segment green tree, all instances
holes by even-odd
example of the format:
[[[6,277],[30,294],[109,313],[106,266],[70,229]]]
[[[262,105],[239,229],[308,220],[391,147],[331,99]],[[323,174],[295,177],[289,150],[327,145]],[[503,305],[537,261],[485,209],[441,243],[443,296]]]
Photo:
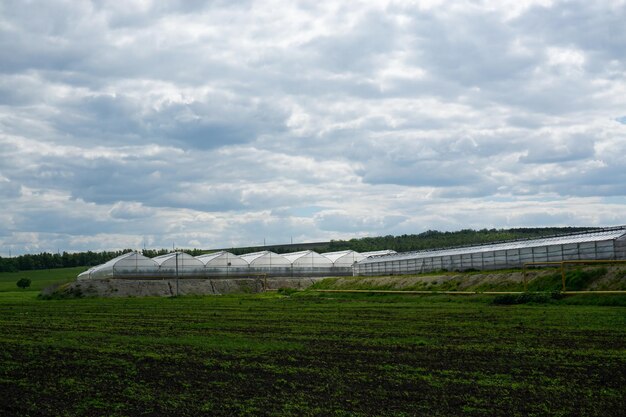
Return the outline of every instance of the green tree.
[[[31,279],[27,278],[22,278],[18,280],[16,284],[18,287],[23,289],[28,288],[31,284]]]

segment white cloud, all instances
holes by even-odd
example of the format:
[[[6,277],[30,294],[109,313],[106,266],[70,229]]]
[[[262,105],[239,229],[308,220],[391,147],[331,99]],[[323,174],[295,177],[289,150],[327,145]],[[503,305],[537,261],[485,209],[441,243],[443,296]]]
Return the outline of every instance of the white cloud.
[[[498,1],[367,1],[345,4],[330,1],[247,1],[137,2],[44,2],[37,7],[15,0],[0,5],[0,194],[4,204],[0,219],[0,246],[15,253],[45,250],[78,250],[170,245],[211,247],[339,238],[440,229],[556,225],[605,225],[626,223],[624,212],[626,189],[626,65],[622,57],[626,46],[624,2],[600,2],[531,0],[511,4]]]

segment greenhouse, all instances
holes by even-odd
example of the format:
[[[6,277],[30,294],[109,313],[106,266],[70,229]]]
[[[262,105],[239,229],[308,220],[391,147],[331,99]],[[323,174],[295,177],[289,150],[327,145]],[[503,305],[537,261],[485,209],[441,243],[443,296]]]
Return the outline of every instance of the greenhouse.
[[[159,267],[158,263],[151,259],[144,256],[137,252],[129,252],[115,258],[103,264],[97,266],[79,275],[78,279],[84,279],[88,278],[95,279],[113,278],[118,277],[128,276],[144,278],[152,278],[159,275]]]
[[[86,279],[90,278],[91,272],[93,271],[94,267],[93,267],[81,273],[77,276],[77,279],[81,280],[82,279]]]
[[[248,262],[238,256],[226,251],[217,252],[195,257],[204,264],[206,277],[236,277],[247,276],[249,273],[249,266]]]
[[[249,274],[252,275],[265,274],[275,276],[290,276],[292,272],[291,269],[291,262],[283,256],[270,251],[262,251],[241,255],[241,258],[247,262],[249,266]]]
[[[290,261],[292,269],[292,276],[329,276],[334,274],[333,262],[330,259],[310,250],[285,254],[283,256]]]
[[[357,252],[350,250],[345,250],[343,251],[339,251],[322,253],[321,255],[329,259],[333,262],[333,267],[337,274],[338,275],[353,274],[353,266],[359,261],[360,261],[366,258]]]
[[[375,275],[408,274],[444,270],[450,271],[474,269],[479,270],[510,268],[517,268],[529,263],[556,262],[571,260],[603,260],[626,259],[626,227],[617,227],[588,232],[540,238],[447,249],[400,253],[363,259],[354,265],[354,275],[370,276]]]
[[[174,252],[152,258],[159,266],[159,275],[170,277],[174,276],[181,277],[203,277],[205,272],[205,267],[204,263],[188,254],[183,252]]]
[[[388,255],[392,254],[396,254],[397,252],[393,250],[377,250],[379,251],[360,252],[360,255],[366,258],[380,256]]]

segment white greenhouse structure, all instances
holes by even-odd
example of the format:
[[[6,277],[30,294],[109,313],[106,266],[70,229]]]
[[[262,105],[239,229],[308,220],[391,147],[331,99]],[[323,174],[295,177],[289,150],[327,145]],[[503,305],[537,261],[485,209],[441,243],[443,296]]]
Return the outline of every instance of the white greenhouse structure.
[[[196,258],[204,264],[206,277],[241,277],[249,275],[249,265],[247,261],[238,256],[226,251],[221,251],[198,256]]]
[[[159,266],[157,262],[152,259],[148,258],[137,252],[130,252],[119,256],[105,263],[92,268],[79,275],[78,279],[96,279],[113,278],[126,276],[130,276],[140,278],[153,278],[159,276]]]
[[[319,254],[310,250],[280,255],[270,251],[261,251],[238,256],[226,251],[221,251],[195,257],[183,252],[175,252],[150,259],[137,252],[126,253],[98,266],[93,267],[79,275],[78,279],[100,279],[115,278],[146,279],[183,277],[188,278],[233,278],[263,276],[292,277],[310,277],[356,275],[366,276],[411,274],[443,270],[452,271],[475,270],[488,270],[521,267],[526,264],[578,260],[626,260],[626,226],[594,230],[588,232],[443,249],[399,253],[389,250],[360,253],[350,250],[346,250]]]
[[[377,250],[379,251],[360,252],[360,256],[361,255],[366,258],[380,256],[395,254],[397,253],[396,251],[392,250]]]
[[[420,273],[440,270],[459,271],[471,269],[483,270],[520,267],[528,263],[555,262],[571,260],[603,260],[626,259],[626,227],[616,227],[581,233],[523,240],[447,249],[400,253],[377,257],[365,258],[354,265],[354,275],[367,276]]]
[[[204,263],[188,254],[183,252],[174,252],[152,258],[159,266],[159,275],[170,277],[203,277],[205,274],[205,267]]]
[[[249,275],[255,275],[264,274],[276,276],[291,276],[291,262],[282,255],[269,251],[261,251],[242,255],[240,257],[249,264]]]
[[[282,255],[291,262],[292,276],[330,276],[334,274],[333,262],[328,258],[310,250],[290,253]]]
[[[357,252],[350,250],[345,250],[341,251],[321,253],[326,257],[332,261],[335,267],[352,267],[352,265],[361,260],[365,259],[365,257]]]

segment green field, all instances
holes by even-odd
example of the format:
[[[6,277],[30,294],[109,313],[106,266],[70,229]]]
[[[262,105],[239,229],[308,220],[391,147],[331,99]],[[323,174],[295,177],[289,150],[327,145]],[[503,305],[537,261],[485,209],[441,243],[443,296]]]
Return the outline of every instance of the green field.
[[[349,416],[452,416],[621,416],[626,408],[626,308],[561,304],[502,306],[490,305],[489,298],[343,295],[322,296],[311,293],[211,297],[38,300],[36,291],[0,292],[0,415],[41,416],[196,416],[200,415]]]
[[[76,267],[74,268],[65,268],[45,270],[37,270],[14,272],[6,272],[0,273],[0,292],[14,291],[19,290],[15,283],[22,278],[29,278],[32,282],[30,287],[23,291],[40,291],[44,288],[57,283],[62,283],[71,281],[75,279],[79,273],[85,271],[88,267]]]

